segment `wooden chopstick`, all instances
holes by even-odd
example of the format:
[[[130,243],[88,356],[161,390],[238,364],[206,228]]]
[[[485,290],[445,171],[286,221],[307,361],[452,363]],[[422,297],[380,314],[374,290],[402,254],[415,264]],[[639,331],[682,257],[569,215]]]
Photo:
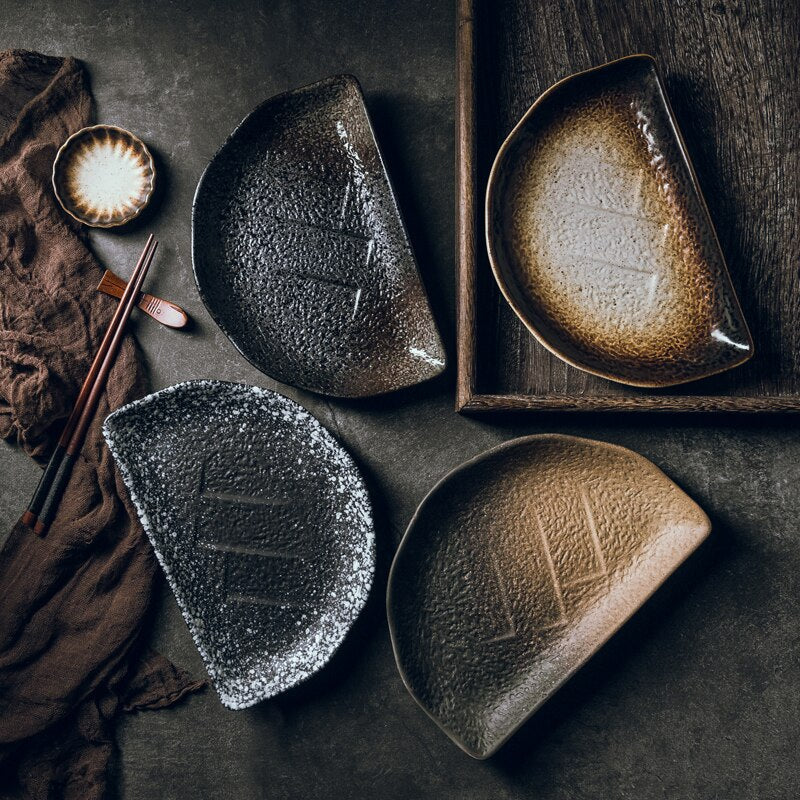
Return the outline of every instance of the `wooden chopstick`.
[[[81,448],[89,425],[93,416],[100,396],[104,390],[108,375],[115,361],[116,355],[125,333],[125,326],[136,303],[137,298],[155,252],[158,242],[154,241],[135,277],[131,281],[132,290],[124,305],[120,319],[96,376],[69,442],[56,472],[50,489],[44,501],[33,529],[37,534],[44,535],[55,515],[69,480],[74,463]]]
[[[137,284],[140,287],[157,246],[152,235],[148,239],[129,284],[114,314],[91,366],[66,425],[30,503],[22,518],[22,522],[29,527],[43,531],[52,519],[57,501],[52,495],[56,479],[63,481],[62,492],[70,473],[64,470],[63,463],[81,421],[89,407],[89,418],[102,390],[121,339],[124,328],[138,294]],[[46,504],[51,518],[43,525],[38,525]],[[82,426],[82,438],[88,425],[88,419]]]
[[[127,293],[123,298],[114,313],[69,417],[57,444],[45,469],[27,509],[22,516],[22,522],[29,527],[34,527],[40,510],[50,490],[54,478],[95,380],[101,365],[123,313],[125,303],[131,293]],[[151,233],[134,270],[134,275],[138,274],[151,248],[154,237]]]

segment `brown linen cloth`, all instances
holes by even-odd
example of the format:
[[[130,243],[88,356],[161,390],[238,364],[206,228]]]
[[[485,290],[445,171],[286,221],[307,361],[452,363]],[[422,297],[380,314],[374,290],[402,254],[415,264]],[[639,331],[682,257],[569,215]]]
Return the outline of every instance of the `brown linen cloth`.
[[[135,646],[151,596],[157,566],[101,435],[102,420],[112,410],[144,393],[144,377],[132,337],[125,338],[54,523],[44,538],[17,523],[0,553],[0,797],[95,799],[105,795],[106,770],[112,747],[112,719],[118,709],[162,708],[202,685],[155,653],[141,654]],[[85,72],[77,61],[21,51],[0,52],[0,436],[14,438],[31,455],[45,457],[59,434],[113,312],[114,302],[94,290],[103,272],[80,236],[79,227],[56,205],[49,175],[58,146],[72,133],[88,123],[92,105]]]

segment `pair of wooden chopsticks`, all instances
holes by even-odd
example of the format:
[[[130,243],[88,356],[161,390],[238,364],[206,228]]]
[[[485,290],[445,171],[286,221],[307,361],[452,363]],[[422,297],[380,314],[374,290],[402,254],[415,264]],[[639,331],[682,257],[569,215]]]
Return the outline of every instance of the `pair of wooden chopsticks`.
[[[70,476],[73,465],[81,448],[87,431],[123,337],[126,324],[139,296],[140,290],[153,258],[158,243],[151,234],[148,240],[106,332],[60,438],[27,509],[21,518],[22,522],[39,534],[45,534],[54,517]]]

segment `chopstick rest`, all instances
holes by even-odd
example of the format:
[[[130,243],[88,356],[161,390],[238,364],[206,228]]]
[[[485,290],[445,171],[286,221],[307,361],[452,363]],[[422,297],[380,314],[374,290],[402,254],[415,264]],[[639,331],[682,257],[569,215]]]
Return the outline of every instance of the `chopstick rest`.
[[[141,293],[136,305],[144,312],[160,323],[168,327],[179,329],[185,327],[189,320],[188,314],[178,305],[148,293]],[[126,285],[126,281],[115,274],[110,270],[106,270],[96,290],[118,299],[122,298]]]

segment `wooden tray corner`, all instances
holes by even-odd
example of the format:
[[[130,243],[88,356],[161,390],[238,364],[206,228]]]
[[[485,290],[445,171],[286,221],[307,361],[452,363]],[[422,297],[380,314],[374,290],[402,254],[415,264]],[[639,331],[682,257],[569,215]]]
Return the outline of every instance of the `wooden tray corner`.
[[[794,209],[800,208],[800,129],[794,116],[800,104],[800,84],[786,77],[800,73],[800,6],[788,3],[779,16],[762,0],[742,5],[703,2],[689,6],[653,0],[632,4],[619,0],[604,4],[602,13],[581,0],[458,0],[456,137],[457,177],[457,412],[510,411],[528,409],[588,411],[800,411],[800,236]],[[538,95],[560,78],[638,51],[652,54],[658,63],[708,204],[737,292],[755,340],[757,354],[747,364],[717,376],[667,390],[641,390],[616,384],[567,366],[535,341],[501,296],[490,271],[484,240],[484,191],[493,158],[506,135]]]

